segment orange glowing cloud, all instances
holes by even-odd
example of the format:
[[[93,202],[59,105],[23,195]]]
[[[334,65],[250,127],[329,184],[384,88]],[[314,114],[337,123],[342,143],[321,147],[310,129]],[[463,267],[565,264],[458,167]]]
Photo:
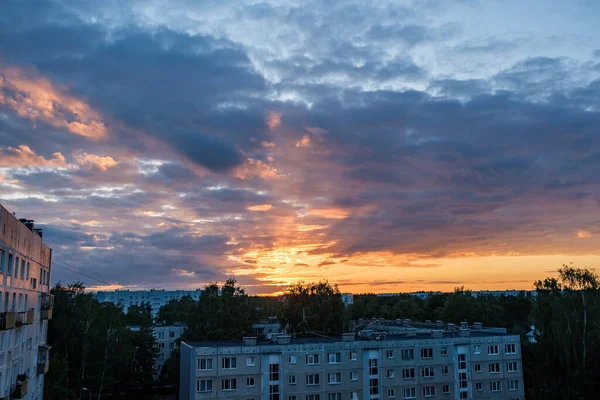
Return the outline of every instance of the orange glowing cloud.
[[[98,140],[107,137],[107,128],[98,113],[94,111],[90,105],[66,93],[48,79],[38,75],[25,72],[18,68],[2,66],[0,77],[0,104],[11,108],[20,116],[35,121],[39,120],[58,128],[66,128],[70,133],[94,140]]]
[[[102,171],[106,171],[108,169],[118,165],[118,162],[109,156],[100,156],[83,152],[85,153],[75,154],[73,155],[76,161],[80,164],[94,167]]]
[[[310,137],[308,135],[304,135],[301,140],[296,143],[296,147],[309,147],[311,143]]]
[[[580,239],[584,239],[592,237],[592,233],[588,231],[581,230],[577,232],[577,237]]]
[[[0,149],[0,166],[7,167],[46,167],[65,168],[67,165],[65,158],[61,153],[57,152],[52,154],[52,158],[48,159],[38,155],[27,145],[21,145],[17,148],[9,147],[5,149]]]
[[[252,211],[268,211],[272,209],[272,205],[270,204],[261,204],[263,205],[258,205],[247,207],[247,210]]]
[[[268,148],[274,148],[276,146],[274,142],[263,141],[262,143],[261,143],[263,147]]]
[[[270,110],[267,114],[266,120],[265,122],[267,126],[268,126],[270,130],[274,130],[281,125],[281,118],[282,114],[271,111]]]
[[[248,179],[253,177],[258,176],[264,179],[277,179],[285,177],[278,169],[272,166],[273,158],[269,157],[267,162],[251,158],[247,159],[245,164],[238,168],[235,173],[235,176],[241,179]]]
[[[342,209],[330,208],[324,209],[313,209],[308,212],[309,215],[319,217],[331,219],[342,219],[348,217],[348,212]]]

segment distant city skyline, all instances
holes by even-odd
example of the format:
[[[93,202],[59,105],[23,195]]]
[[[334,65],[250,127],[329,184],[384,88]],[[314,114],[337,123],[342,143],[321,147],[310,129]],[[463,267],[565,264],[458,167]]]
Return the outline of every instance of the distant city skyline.
[[[474,290],[533,289],[533,281],[552,275],[563,263],[594,268],[600,264],[600,134],[600,5],[594,2],[500,1],[271,1],[199,2],[190,0],[105,2],[42,0],[36,3],[9,1],[1,7],[0,28],[0,203],[19,217],[34,219],[53,251],[53,283],[81,280],[92,290],[159,287],[193,289],[234,277],[249,294],[279,294],[289,283],[327,279],[343,292],[450,291],[459,286]]]

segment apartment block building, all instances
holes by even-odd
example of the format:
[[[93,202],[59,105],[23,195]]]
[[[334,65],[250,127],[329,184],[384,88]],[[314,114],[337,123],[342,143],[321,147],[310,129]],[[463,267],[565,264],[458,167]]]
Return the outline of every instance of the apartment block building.
[[[95,296],[99,302],[111,302],[115,304],[120,304],[123,309],[126,314],[130,305],[141,305],[148,302],[151,306],[153,319],[157,317],[160,308],[172,300],[179,300],[185,296],[190,296],[193,300],[198,301],[202,292],[200,289],[192,290],[175,290],[154,289],[150,290],[140,290],[136,291],[128,290],[102,291],[98,291]]]
[[[153,334],[155,338],[155,343],[157,351],[154,368],[156,375],[160,374],[162,368],[171,355],[174,350],[178,348],[178,341],[181,337],[187,326],[182,323],[176,323],[172,325],[157,325],[153,326]],[[141,327],[139,326],[129,326],[130,331],[139,331]]]
[[[506,330],[451,325],[442,329],[408,328],[405,333],[392,335],[375,332],[364,332],[360,335],[346,334],[340,338],[292,338],[288,336],[277,336],[268,341],[248,337],[239,342],[181,342],[180,399],[306,400],[469,399],[491,399],[524,400],[520,342],[519,336],[506,334]]]
[[[42,242],[42,231],[34,227],[34,222],[30,220],[19,220],[0,204],[0,277],[1,281],[0,292],[0,398],[41,400],[43,398],[44,378],[49,366],[49,347],[46,343],[48,320],[52,319],[53,297],[49,294],[51,270],[51,249]]]

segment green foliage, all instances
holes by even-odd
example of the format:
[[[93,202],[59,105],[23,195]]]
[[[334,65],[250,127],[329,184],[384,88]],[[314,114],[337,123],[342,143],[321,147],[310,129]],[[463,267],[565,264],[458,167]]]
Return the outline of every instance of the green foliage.
[[[133,305],[129,306],[127,312],[126,317],[128,325],[137,326],[151,326],[153,321],[152,316],[152,309],[150,303],[145,302],[140,305]]]
[[[345,317],[345,311],[340,292],[337,285],[332,285],[325,281],[308,283],[301,282],[292,285],[286,290],[283,299],[282,310],[280,316],[281,322],[288,328],[291,333],[297,333],[314,332],[332,334],[339,334],[344,331]]]
[[[184,340],[227,340],[240,339],[249,333],[257,311],[252,307],[249,298],[241,287],[236,286],[236,279],[230,279],[220,288],[215,282],[206,286],[198,302],[194,303],[186,317],[187,329],[183,336]]]
[[[531,347],[527,355],[526,383],[528,388],[527,397],[533,399],[596,399],[600,389],[600,369],[595,361],[600,354],[600,302],[598,277],[594,270],[577,268],[565,265],[560,269],[558,278],[547,278],[534,284],[539,293],[533,309],[534,324],[540,332],[536,345]]]
[[[50,371],[46,377],[44,399],[79,399],[83,393],[83,388],[87,388],[94,396],[108,397],[124,393],[133,395],[137,391],[144,391],[152,386],[152,353],[154,345],[154,338],[150,329],[144,329],[139,332],[132,332],[127,328],[128,322],[121,308],[109,303],[99,303],[92,294],[84,292],[84,286],[80,282],[67,286],[57,285],[50,291],[55,297],[53,319],[49,321],[48,332],[48,343],[53,346]]]
[[[196,303],[191,296],[187,295],[178,300],[170,300],[166,305],[162,306],[159,310],[157,319],[158,323],[162,323],[170,326],[176,322],[183,322],[189,319],[196,305]]]

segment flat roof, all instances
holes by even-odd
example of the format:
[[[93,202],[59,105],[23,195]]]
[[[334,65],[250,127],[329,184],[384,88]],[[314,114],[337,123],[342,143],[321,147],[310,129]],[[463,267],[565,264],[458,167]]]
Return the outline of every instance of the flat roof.
[[[357,343],[395,341],[426,340],[431,339],[438,339],[482,337],[515,336],[507,333],[501,333],[497,331],[487,331],[484,328],[480,331],[471,330],[469,336],[461,336],[458,331],[452,332],[445,331],[442,337],[435,337],[428,333],[419,333],[415,336],[387,334],[384,340],[364,339],[355,336],[354,340],[344,341],[341,336],[331,337],[311,337],[291,338],[290,343],[285,344],[275,343],[272,340],[256,338],[256,345],[244,345],[243,340],[225,340],[203,341],[185,341],[185,343],[194,348],[211,347],[243,347],[295,345],[330,343]]]

